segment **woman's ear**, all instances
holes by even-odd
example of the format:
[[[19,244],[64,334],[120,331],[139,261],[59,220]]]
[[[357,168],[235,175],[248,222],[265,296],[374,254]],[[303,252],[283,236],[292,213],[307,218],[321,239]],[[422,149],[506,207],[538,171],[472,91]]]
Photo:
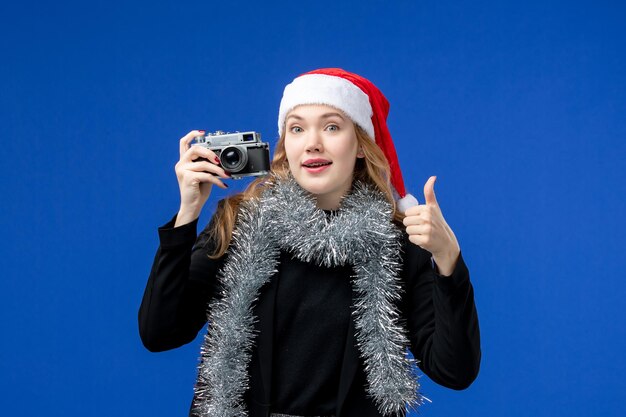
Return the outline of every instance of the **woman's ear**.
[[[364,152],[363,151],[362,147],[359,147],[357,153],[356,157],[359,158],[364,158],[365,156]]]

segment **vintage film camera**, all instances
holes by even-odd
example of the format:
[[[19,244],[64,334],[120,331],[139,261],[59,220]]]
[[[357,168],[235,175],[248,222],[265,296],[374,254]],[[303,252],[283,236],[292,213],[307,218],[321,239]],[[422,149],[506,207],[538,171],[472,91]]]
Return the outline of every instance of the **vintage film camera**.
[[[211,150],[219,157],[221,166],[233,179],[237,179],[249,176],[261,176],[270,172],[270,165],[269,144],[261,141],[261,134],[253,131],[245,132],[228,133],[221,131],[217,131],[203,136],[196,136],[194,146],[202,146]]]

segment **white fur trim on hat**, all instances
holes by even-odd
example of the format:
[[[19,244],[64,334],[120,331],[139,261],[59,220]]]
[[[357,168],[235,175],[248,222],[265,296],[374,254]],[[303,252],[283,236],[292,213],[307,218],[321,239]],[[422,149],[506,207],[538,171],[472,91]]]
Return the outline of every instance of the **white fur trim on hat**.
[[[397,208],[399,212],[405,213],[408,208],[419,205],[418,201],[417,200],[414,196],[410,194],[406,194],[405,197],[401,198],[396,201]]]
[[[299,77],[285,87],[279,110],[278,129],[281,136],[283,132],[287,113],[297,106],[305,104],[322,104],[334,107],[342,111],[364,130],[370,138],[375,139],[372,117],[373,113],[368,95],[355,85],[344,78],[322,74],[308,74]]]

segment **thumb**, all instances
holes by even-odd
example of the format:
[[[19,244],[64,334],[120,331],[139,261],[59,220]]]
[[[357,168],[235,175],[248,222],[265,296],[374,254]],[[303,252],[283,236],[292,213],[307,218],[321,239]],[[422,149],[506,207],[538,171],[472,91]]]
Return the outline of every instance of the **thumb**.
[[[434,190],[434,185],[437,177],[435,176],[431,176],[428,180],[424,186],[424,192],[425,200],[426,204],[438,205],[438,204]]]

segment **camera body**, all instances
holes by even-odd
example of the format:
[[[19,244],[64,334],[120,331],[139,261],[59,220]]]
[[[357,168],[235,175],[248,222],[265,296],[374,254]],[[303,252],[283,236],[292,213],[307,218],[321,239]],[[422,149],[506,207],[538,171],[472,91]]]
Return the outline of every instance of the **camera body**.
[[[269,144],[265,142],[261,142],[261,134],[253,131],[228,133],[221,131],[216,132],[196,137],[193,146],[202,146],[211,150],[219,157],[221,166],[234,179],[238,179],[249,176],[260,176],[268,174],[270,170],[270,165]]]

